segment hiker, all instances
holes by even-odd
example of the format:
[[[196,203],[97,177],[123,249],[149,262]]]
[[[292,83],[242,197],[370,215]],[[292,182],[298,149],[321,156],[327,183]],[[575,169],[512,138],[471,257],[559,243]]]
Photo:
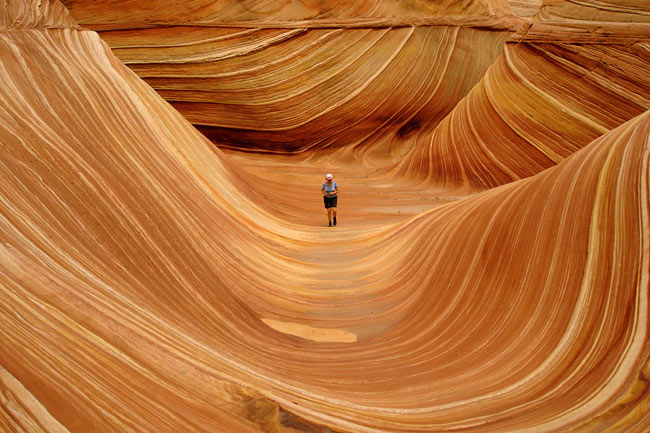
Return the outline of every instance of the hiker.
[[[337,201],[338,187],[337,183],[333,179],[332,174],[327,174],[325,178],[326,180],[322,186],[322,190],[324,198],[324,204],[328,215],[329,227],[336,226],[337,224]]]

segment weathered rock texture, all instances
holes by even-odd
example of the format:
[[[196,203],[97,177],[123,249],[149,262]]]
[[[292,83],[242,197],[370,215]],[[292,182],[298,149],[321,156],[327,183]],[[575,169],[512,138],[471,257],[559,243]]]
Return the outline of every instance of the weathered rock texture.
[[[599,68],[592,81],[607,80],[592,103],[611,104],[611,118],[588,121],[569,110],[563,119],[551,114],[549,127],[563,127],[577,138],[572,155],[555,136],[544,137],[536,121],[529,121],[531,137],[561,156],[529,168],[536,155],[525,148],[505,158],[508,146],[491,150],[510,171],[524,165],[519,177],[538,171],[536,175],[421,211],[421,199],[445,192],[431,189],[405,193],[412,181],[434,176],[431,169],[436,141],[415,142],[407,160],[425,168],[379,182],[364,165],[340,165],[342,223],[334,229],[305,224],[320,204],[318,176],[295,159],[254,155],[227,156],[115,57],[96,33],[50,17],[42,8],[13,9],[13,1],[0,11],[31,10],[31,16],[9,12],[22,24],[0,32],[0,342],[0,427],[6,431],[99,432],[427,432],[444,431],[517,432],[646,432],[650,429],[649,256],[649,182],[650,111],[642,111],[644,80],[636,94],[613,69]],[[513,128],[488,111],[491,91],[502,88],[503,101],[530,83],[551,88],[548,65],[535,71],[533,60],[570,59],[569,54],[534,57],[533,43],[506,46],[503,56],[449,116],[463,119],[457,126],[441,123],[452,138],[463,125],[484,126],[487,144],[495,134],[512,134]],[[480,152],[478,135],[469,139],[455,167],[483,167],[465,171],[443,171],[443,185],[507,183],[508,177]],[[395,224],[371,215],[374,207],[403,209]],[[643,43],[613,52],[633,63]],[[272,173],[282,164],[296,172],[296,184]],[[519,80],[509,76],[517,59],[531,69]],[[559,68],[556,84],[570,89],[571,78]],[[360,220],[346,226],[345,207]],[[603,88],[620,98],[610,103]],[[631,100],[629,111],[613,111]]]

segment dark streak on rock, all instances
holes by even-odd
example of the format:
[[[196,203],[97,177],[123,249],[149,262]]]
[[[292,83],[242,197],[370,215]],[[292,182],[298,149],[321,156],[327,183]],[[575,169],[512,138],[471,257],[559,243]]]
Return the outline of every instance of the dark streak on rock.
[[[279,415],[281,424],[285,427],[297,430],[301,432],[310,433],[340,433],[324,425],[316,424],[301,417],[281,407],[280,408]]]

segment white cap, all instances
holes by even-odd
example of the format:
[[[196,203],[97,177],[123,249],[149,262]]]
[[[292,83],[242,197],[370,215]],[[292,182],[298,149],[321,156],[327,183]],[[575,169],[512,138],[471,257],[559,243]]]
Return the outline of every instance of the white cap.
[[[327,174],[326,177],[326,179],[331,179],[333,178],[332,174]]]

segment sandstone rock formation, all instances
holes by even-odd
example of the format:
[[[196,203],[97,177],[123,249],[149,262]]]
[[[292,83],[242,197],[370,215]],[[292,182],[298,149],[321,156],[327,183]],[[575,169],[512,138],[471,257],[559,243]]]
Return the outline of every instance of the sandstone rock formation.
[[[507,43],[502,56],[494,63],[481,81],[435,129],[428,142],[418,147],[401,163],[400,172],[407,177],[418,173],[432,183],[466,183],[475,188],[487,188],[530,176],[561,161],[602,134],[650,108],[650,59],[647,55],[646,42],[638,42],[638,35],[631,36],[628,43],[604,44],[585,42],[549,41],[553,36],[547,33],[527,43],[527,35],[516,36]],[[556,26],[546,26],[545,31],[553,31]]]
[[[76,25],[68,10],[57,0],[27,0],[23,1],[3,1],[0,5],[0,29],[4,30],[13,29],[40,28],[64,28],[75,27]]]
[[[164,97],[203,133],[221,146],[277,153],[300,153],[312,149],[355,148],[344,152],[344,158],[384,159],[402,155],[418,142],[423,140],[482,76],[501,51],[503,42],[522,22],[511,15],[509,5],[502,1],[435,2],[414,1],[332,2],[284,1],[264,2],[216,2],[203,0],[183,3],[184,13],[166,3],[158,5],[146,2],[135,8],[98,2],[72,1],[66,3],[81,24],[97,30],[118,57]]]
[[[535,16],[539,10],[542,2],[541,0],[510,0],[509,4],[513,13],[518,16],[527,18],[531,18]]]
[[[146,24],[164,24],[171,25],[184,23],[201,24],[216,24],[244,22],[277,22],[332,19],[337,20],[357,20],[367,18],[375,19],[459,15],[500,16],[512,14],[508,0],[465,0],[461,1],[447,0],[432,1],[422,0],[364,0],[352,2],[338,2],[307,0],[273,0],[262,2],[255,0],[226,0],[217,2],[210,0],[169,1],[157,0],[146,2],[134,2],[127,0],[63,0],[63,4],[67,6],[81,22],[89,25]]]
[[[532,175],[559,162],[604,133],[650,108],[650,58],[647,53],[650,34],[645,9],[596,2],[588,3],[581,9],[573,3],[550,1],[543,4],[535,21],[524,26],[507,42],[502,54],[478,85],[464,98],[434,131],[427,145],[417,147],[399,167],[400,174],[410,176],[419,173],[427,181],[438,184],[463,184],[479,189],[491,187]],[[622,22],[629,19],[629,13],[636,17],[632,23]],[[563,19],[557,21],[556,14],[562,15]]]
[[[650,23],[650,5],[647,1],[641,0],[601,0],[597,1],[591,0],[587,0],[579,2],[561,1],[553,1],[547,0],[541,7],[538,13],[539,18],[544,21],[564,21],[568,22],[579,21],[631,23]]]
[[[114,55],[96,32],[78,26],[56,2],[0,2],[0,260],[0,428],[7,431],[100,432],[419,432],[456,431],[505,432],[607,431],[644,432],[650,430],[649,253],[649,179],[650,113],[645,106],[648,91],[645,42],[605,44],[531,41],[551,26],[575,34],[591,24],[534,22],[503,47],[507,34],[456,26],[355,30],[360,43],[373,36],[398,58],[411,52],[388,41],[436,40],[436,56],[446,53],[479,82],[474,88],[464,81],[430,108],[437,117],[405,144],[389,128],[361,148],[342,142],[334,153],[317,142],[308,147],[313,160],[267,155],[224,153]],[[311,201],[320,179],[322,155],[337,159],[343,192],[341,214],[352,222],[332,229],[309,223],[321,198]],[[250,47],[291,31],[256,30],[246,37],[226,27],[179,34],[173,26],[168,34],[174,46],[211,39],[218,52]],[[413,91],[417,76],[393,71],[386,79],[405,76],[405,99],[386,112],[403,120],[410,100],[425,101],[449,78],[433,60],[412,66],[427,73],[421,90]],[[210,91],[243,103],[253,98],[256,78],[278,86],[275,74],[237,70],[244,83],[223,78]],[[333,29],[297,29],[305,36],[331,47],[343,44]],[[390,165],[380,171],[354,161],[379,152]],[[644,28],[640,23],[625,30],[607,25],[602,30],[618,39]],[[604,57],[581,81],[574,78],[596,53]],[[459,40],[492,54],[460,56]],[[237,103],[222,115],[250,125]],[[463,198],[448,196],[458,186],[485,190]],[[280,132],[276,150],[294,151]],[[404,212],[386,223],[386,207]],[[212,139],[228,143],[232,138],[223,130]],[[261,113],[276,123],[288,120],[275,113]],[[373,107],[359,104],[363,123]],[[342,74],[336,82],[362,78],[355,74]],[[409,155],[395,164],[394,148]],[[333,135],[339,134],[334,117],[328,120]],[[296,91],[311,84],[287,82]],[[430,52],[424,42],[411,48]]]

